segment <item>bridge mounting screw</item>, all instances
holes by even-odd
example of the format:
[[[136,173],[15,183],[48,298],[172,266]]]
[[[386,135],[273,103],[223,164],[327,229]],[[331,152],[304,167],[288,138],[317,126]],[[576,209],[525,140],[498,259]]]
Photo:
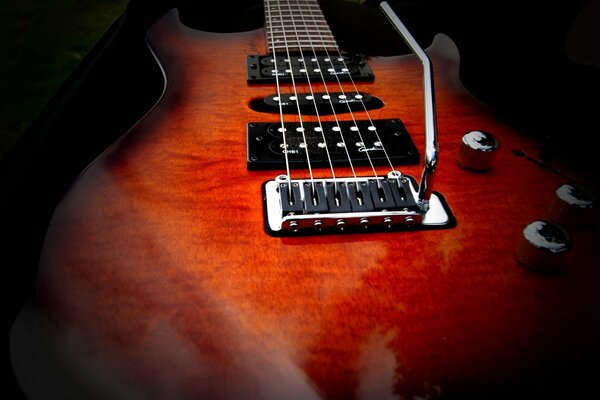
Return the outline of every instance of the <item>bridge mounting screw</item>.
[[[369,219],[367,218],[361,218],[360,221],[360,225],[366,229],[367,228],[368,228],[369,223]]]
[[[346,225],[346,221],[343,219],[338,219],[336,222],[336,227],[340,230],[344,230],[344,229]]]
[[[290,221],[289,225],[290,229],[294,232],[298,232],[299,228],[299,225],[297,221]]]
[[[410,216],[407,216],[405,220],[405,225],[409,227],[412,227],[414,224],[414,218]]]
[[[390,228],[392,225],[393,220],[392,219],[391,217],[385,217],[383,220],[383,224],[386,228]]]
[[[323,223],[322,220],[315,220],[313,224],[316,229],[320,231],[320,229],[321,231],[323,227]]]

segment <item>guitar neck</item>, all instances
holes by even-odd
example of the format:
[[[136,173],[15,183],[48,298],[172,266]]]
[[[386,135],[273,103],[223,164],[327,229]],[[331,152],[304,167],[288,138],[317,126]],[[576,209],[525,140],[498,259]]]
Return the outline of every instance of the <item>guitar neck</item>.
[[[270,54],[285,54],[291,52],[318,51],[338,51],[338,47],[334,37],[316,0],[264,0],[266,40]]]

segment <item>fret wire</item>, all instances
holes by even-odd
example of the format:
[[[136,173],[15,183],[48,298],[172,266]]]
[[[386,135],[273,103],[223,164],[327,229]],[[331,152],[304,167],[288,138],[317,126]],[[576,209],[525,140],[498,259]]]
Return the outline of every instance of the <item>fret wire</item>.
[[[280,17],[284,17],[290,15],[295,15],[300,16],[304,14],[308,14],[313,15],[320,16],[322,15],[320,11],[320,10],[303,11],[301,10],[291,10],[293,11],[283,12],[280,16]],[[277,17],[275,17],[274,20],[277,20]]]
[[[315,1],[288,1],[286,10],[281,8],[281,1],[275,0],[265,0],[264,3],[265,12],[267,16],[266,31],[266,38],[268,46],[274,51],[284,49],[277,44],[285,40],[290,45],[294,46],[294,50],[305,50],[310,44],[316,40],[324,43],[327,47],[331,46],[337,48],[337,44],[320,8],[319,4]],[[294,32],[291,32],[290,25],[294,25]]]
[[[311,32],[306,32],[306,34],[297,34],[294,36],[299,38],[302,37],[313,37],[308,33],[316,33],[313,31]],[[282,38],[283,36],[283,34],[278,34],[280,33],[273,35],[268,35],[269,37],[276,38]],[[332,36],[327,39],[331,41],[335,41],[335,40]]]
[[[287,48],[292,51],[297,52],[302,52],[306,51],[306,47],[296,46],[291,46],[293,47],[288,46]],[[314,48],[320,51],[335,51],[337,47],[330,46],[332,47],[326,47],[318,46]],[[278,46],[273,49],[279,53],[287,47],[282,47]]]
[[[324,32],[333,37],[330,30],[326,27],[305,27],[303,28],[299,28],[300,30],[309,32],[322,33]],[[270,31],[277,32],[281,32],[285,30],[286,29],[273,29]],[[271,34],[271,32],[267,32],[267,36]]]
[[[302,10],[304,9],[308,10],[313,11],[315,10],[320,11],[320,7],[317,5],[309,5],[301,7],[295,8],[291,8],[293,7],[290,3],[290,9],[288,10],[282,10],[281,13],[285,13],[290,11],[289,10],[294,11]],[[273,7],[266,7],[267,10],[272,10]]]
[[[328,35],[323,35],[322,31],[323,32],[327,32],[326,31],[314,30],[307,31],[309,30],[300,33],[306,33],[304,34],[297,35],[295,36],[302,37],[308,37],[312,36],[309,34],[313,33],[320,34],[324,36],[329,36],[330,40],[334,40],[334,37],[327,34]],[[282,35],[282,33],[278,32],[274,34],[271,33],[266,35],[268,36],[271,37],[281,37]]]
[[[281,36],[274,36],[269,38],[269,41],[273,41],[280,42],[293,40],[298,42],[313,43],[316,41],[311,37],[307,35],[303,35],[296,37],[290,39],[288,34]],[[334,38],[330,38],[328,39],[320,40],[319,43],[328,43],[333,45],[337,44]]]
[[[289,15],[273,18],[273,22],[278,22],[283,21],[288,22],[293,20],[297,21],[300,16],[301,15],[293,14],[289,14]],[[311,24],[323,24],[325,23],[324,19],[323,21],[321,21],[316,20],[311,22]],[[315,16],[319,16],[318,14]]]
[[[295,15],[290,15],[283,18],[278,18],[273,20],[273,22],[278,23],[284,21],[282,22],[291,23],[297,23],[299,16]],[[315,21],[307,25],[320,25],[324,26],[329,25],[324,21]]]
[[[297,40],[291,39],[293,40],[286,40],[288,41],[282,40],[278,40],[272,41],[270,42],[281,43],[294,43],[297,45],[309,45],[315,42],[311,40]],[[326,44],[330,45],[331,46],[335,46],[335,41],[330,41],[328,42],[324,41],[320,43],[321,45]]]
[[[288,39],[290,35],[289,32],[283,32],[273,35],[269,35],[268,38],[283,38],[284,36]],[[313,35],[308,34],[304,34],[302,35],[292,35],[292,36],[300,38],[308,38],[310,39],[306,41],[310,41],[315,42],[314,37]],[[322,34],[319,35],[324,37],[324,39],[329,41],[331,42],[335,42],[335,38],[331,36]]]
[[[273,21],[279,21],[282,19],[287,19],[291,18],[296,17],[296,20],[302,16],[302,12],[297,13],[293,12],[287,14],[272,18]],[[324,18],[320,12],[318,11],[313,12],[315,13],[310,13],[311,15],[315,17],[315,21],[309,21],[312,23],[321,23],[326,22]]]

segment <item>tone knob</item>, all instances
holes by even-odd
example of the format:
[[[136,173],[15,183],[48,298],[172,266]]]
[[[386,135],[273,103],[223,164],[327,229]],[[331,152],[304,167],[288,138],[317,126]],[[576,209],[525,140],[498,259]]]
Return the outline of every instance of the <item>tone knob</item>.
[[[499,140],[491,134],[483,131],[475,130],[467,133],[462,137],[461,144],[458,151],[457,158],[458,164],[464,168],[476,171],[484,171],[490,169],[492,166],[498,150],[500,146]]]
[[[571,235],[560,225],[551,221],[538,220],[530,223],[525,227],[517,243],[515,255],[518,261],[526,268],[533,271],[543,273],[551,273],[560,270],[564,261],[565,254],[571,245]]]
[[[575,183],[564,183],[556,189],[554,197],[548,209],[548,214],[551,220],[566,226],[578,226],[591,225],[597,217],[597,208],[599,200],[599,195],[591,188]]]

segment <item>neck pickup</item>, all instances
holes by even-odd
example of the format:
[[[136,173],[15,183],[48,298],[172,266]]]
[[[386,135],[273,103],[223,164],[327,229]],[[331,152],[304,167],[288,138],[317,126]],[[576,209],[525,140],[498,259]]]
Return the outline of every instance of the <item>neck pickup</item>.
[[[253,83],[281,82],[289,82],[293,79],[298,82],[349,81],[374,81],[374,75],[368,64],[365,56],[361,54],[341,54],[335,51],[335,54],[301,53],[292,54],[288,57],[279,55],[275,58],[271,55],[251,55],[247,57],[247,82]]]

